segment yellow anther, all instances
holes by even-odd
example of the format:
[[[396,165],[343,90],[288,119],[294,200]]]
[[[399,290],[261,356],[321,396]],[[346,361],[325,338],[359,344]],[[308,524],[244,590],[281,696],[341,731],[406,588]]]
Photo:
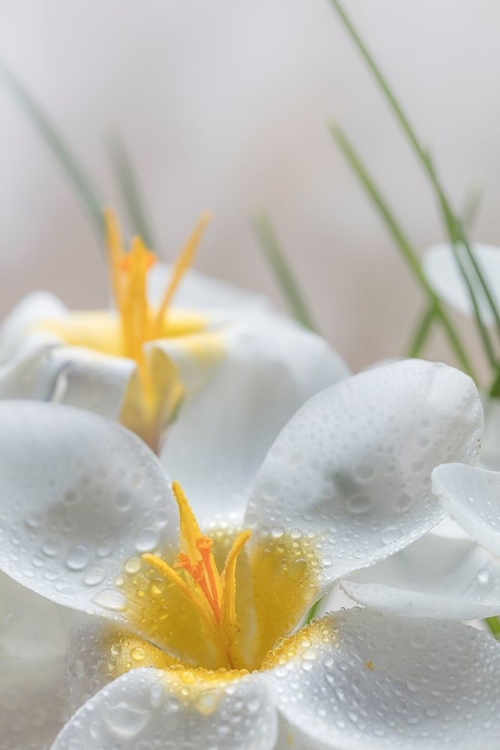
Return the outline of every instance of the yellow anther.
[[[238,629],[235,606],[236,596],[236,566],[238,557],[251,535],[249,530],[242,531],[237,535],[227,556],[223,572],[219,574],[212,551],[213,540],[202,534],[192,510],[180,485],[174,481],[172,488],[178,505],[180,517],[180,550],[175,567],[184,571],[183,577],[172,567],[160,558],[148,553],[143,555],[143,559],[178,587],[183,596],[191,603],[206,627],[207,633],[218,649],[229,668],[245,667],[236,641]]]
[[[174,264],[172,275],[158,310],[154,313],[150,307],[147,295],[147,281],[149,270],[156,261],[156,255],[147,249],[140,237],[134,237],[129,251],[125,252],[119,226],[114,214],[109,208],[104,211],[110,277],[115,303],[120,317],[122,333],[122,346],[124,355],[137,361],[140,368],[144,365],[144,344],[161,336],[165,317],[174,295],[185,273],[192,264],[196,250],[210,218],[208,210],[202,213],[185,246]]]
[[[154,332],[156,336],[160,335],[165,316],[181,280],[185,273],[192,265],[197,248],[200,242],[205,229],[211,218],[211,214],[205,210],[202,213],[193,231],[177,259],[172,272],[172,276],[157,313],[154,326]]]

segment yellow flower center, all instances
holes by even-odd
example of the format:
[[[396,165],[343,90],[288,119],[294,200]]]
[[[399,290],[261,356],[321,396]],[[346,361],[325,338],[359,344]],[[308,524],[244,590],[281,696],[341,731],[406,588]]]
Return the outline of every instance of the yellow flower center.
[[[207,635],[217,650],[219,664],[231,669],[246,668],[236,638],[239,628],[236,617],[236,563],[239,555],[252,533],[248,530],[242,531],[236,536],[226,558],[223,571],[220,575],[212,552],[213,540],[202,534],[192,510],[179,484],[174,482],[172,488],[178,505],[180,517],[180,552],[173,568],[162,559],[152,554],[144,554],[143,559],[177,587],[184,599],[191,604],[198,614]]]
[[[105,211],[107,235],[108,259],[112,289],[116,306],[120,320],[123,355],[136,361],[146,383],[149,376],[145,358],[144,344],[162,336],[172,300],[185,273],[192,264],[197,247],[210,218],[210,214],[206,210],[202,213],[192,233],[177,259],[174,265],[171,278],[158,308],[154,311],[148,302],[147,289],[148,272],[156,262],[156,255],[147,249],[140,237],[134,237],[129,252],[125,252],[119,227],[113,212],[109,209]]]
[[[207,317],[199,312],[172,310],[172,301],[185,273],[193,263],[195,253],[211,215],[204,210],[173,266],[170,280],[159,304],[154,307],[148,299],[147,289],[149,272],[156,262],[156,257],[137,236],[132,239],[130,250],[125,250],[117,220],[110,209],[104,212],[106,228],[109,274],[116,312],[100,311],[71,312],[57,320],[46,320],[37,324],[37,328],[55,334],[70,346],[85,347],[110,356],[125,357],[134,361],[138,367],[130,380],[123,404],[120,420],[124,425],[138,434],[158,453],[161,433],[175,416],[184,395],[184,388],[179,379],[176,366],[162,350],[146,348],[148,342],[161,339],[185,337],[182,344],[199,357],[218,357],[221,353],[220,339],[215,333],[207,331]]]

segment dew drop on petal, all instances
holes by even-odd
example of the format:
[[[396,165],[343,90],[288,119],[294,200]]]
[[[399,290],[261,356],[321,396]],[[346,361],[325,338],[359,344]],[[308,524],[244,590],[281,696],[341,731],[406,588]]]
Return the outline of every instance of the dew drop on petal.
[[[106,589],[96,594],[92,599],[92,602],[102,607],[111,611],[125,611],[127,607],[127,601],[124,595],[114,589]]]

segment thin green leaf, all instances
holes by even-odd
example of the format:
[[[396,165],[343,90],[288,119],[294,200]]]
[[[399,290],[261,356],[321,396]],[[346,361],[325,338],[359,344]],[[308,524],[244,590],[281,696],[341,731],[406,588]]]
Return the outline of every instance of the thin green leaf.
[[[434,304],[432,304],[425,309],[415,330],[412,335],[411,342],[407,350],[409,359],[418,357],[423,350],[437,317]],[[474,188],[467,192],[461,214],[464,226],[470,229],[474,224],[478,214],[483,194],[482,189]],[[496,388],[500,390],[500,377]]]
[[[158,248],[143,201],[139,184],[133,164],[120,133],[116,133],[108,141],[109,154],[128,214],[133,233],[140,235],[149,248],[158,252]]]
[[[500,618],[496,616],[488,618],[486,617],[485,622],[493,636],[498,640],[500,640]]]
[[[104,228],[102,202],[99,192],[93,182],[56,128],[50,121],[29,91],[4,63],[0,61],[0,74],[5,84],[28,115],[47,145],[55,156],[66,175],[80,197],[90,219],[100,238],[104,235]]]
[[[409,267],[417,282],[427,297],[429,304],[435,308],[435,313],[445,330],[458,362],[465,372],[472,376],[472,366],[458,335],[448,315],[428,281],[422,269],[418,254],[383,197],[381,192],[364,166],[355,150],[339,126],[331,123],[330,128],[335,140],[362,185],[373,202],[400,252]]]
[[[318,331],[306,304],[290,266],[280,245],[269,216],[264,211],[259,214],[252,218],[252,225],[260,245],[269,264],[273,271],[291,311],[295,318],[305,327],[312,331]]]
[[[472,188],[467,191],[461,213],[462,221],[463,225],[468,232],[473,228],[478,216],[484,193],[482,188]]]
[[[426,343],[432,328],[432,325],[437,318],[437,314],[434,303],[431,303],[423,313],[412,337],[407,356],[410,358],[415,358],[419,357]]]
[[[304,620],[304,624],[309,624],[316,617],[325,597],[322,597],[314,603],[308,612]]]
[[[329,0],[369,68],[388,102],[429,179],[437,198],[448,234],[453,248],[459,243],[463,245],[483,293],[491,310],[496,326],[500,338],[500,316],[491,292],[472,251],[464,229],[460,220],[454,213],[443,187],[438,178],[434,167],[429,155],[420,142],[401,105],[343,7],[340,0]],[[488,333],[482,321],[479,307],[472,284],[464,273],[464,268],[457,252],[455,256],[458,267],[467,287],[473,308],[479,333],[483,342],[486,354],[492,366],[496,368],[496,363]]]

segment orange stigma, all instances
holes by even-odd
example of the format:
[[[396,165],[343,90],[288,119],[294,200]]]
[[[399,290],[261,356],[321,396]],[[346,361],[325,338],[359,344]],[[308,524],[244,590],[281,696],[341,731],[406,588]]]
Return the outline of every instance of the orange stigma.
[[[157,556],[149,553],[142,555],[143,559],[166,578],[177,585],[183,595],[193,606],[205,627],[207,635],[214,643],[219,652],[221,660],[229,669],[245,667],[237,642],[238,625],[235,610],[236,588],[236,564],[239,555],[251,535],[250,530],[242,531],[237,535],[227,556],[223,571],[219,574],[212,551],[213,540],[203,535],[199,527],[193,512],[179,484],[174,481],[172,489],[179,508],[180,522],[180,551],[173,568]]]

